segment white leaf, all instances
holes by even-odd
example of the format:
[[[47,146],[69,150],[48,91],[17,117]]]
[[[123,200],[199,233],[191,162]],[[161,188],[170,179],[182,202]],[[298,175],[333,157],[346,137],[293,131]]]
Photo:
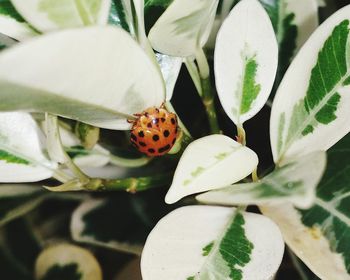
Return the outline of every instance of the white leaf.
[[[103,25],[107,23],[111,0],[84,0],[80,1],[70,0],[63,0],[59,1],[53,0],[11,0],[11,1],[20,14],[33,26],[39,31],[46,32],[63,28],[77,27],[81,26],[98,24]]]
[[[158,20],[149,33],[149,38],[154,49],[162,53],[173,56],[185,57],[194,56],[198,48],[202,48],[207,41],[215,18],[215,15],[219,0],[174,0]]]
[[[350,79],[349,34],[350,6],[347,6],[334,14],[319,27],[301,49],[289,68],[279,87],[272,107],[270,129],[271,145],[275,162],[281,164],[287,159],[317,150],[327,150],[350,131],[349,114],[350,94],[350,87],[346,83]]]
[[[257,114],[266,102],[273,86],[278,64],[278,46],[272,24],[265,10],[257,0],[243,0],[236,5],[224,22],[218,34],[215,51],[215,70],[216,84],[220,101],[224,108],[226,113],[236,125],[240,125]]]
[[[165,279],[169,280],[190,279],[209,279],[222,280],[233,279],[230,273],[234,270],[244,279],[272,279],[282,260],[284,248],[284,243],[278,227],[269,219],[261,215],[249,213],[243,213],[241,220],[242,224],[238,224],[240,231],[232,231],[232,226],[236,213],[232,208],[203,206],[189,206],[177,209],[166,216],[159,222],[150,234],[143,249],[141,264],[142,276],[144,280]],[[226,256],[234,258],[238,256],[238,262],[243,261],[233,267],[224,259],[220,249],[225,249]],[[221,241],[230,239],[230,242],[225,244]],[[245,247],[246,242],[251,245]],[[241,247],[237,253],[239,243]],[[244,260],[240,259],[244,254]]]
[[[236,142],[227,136],[219,135],[211,135],[197,140],[193,142],[187,147],[182,156],[177,167],[172,184],[164,200],[168,203],[173,203],[186,196],[192,194],[205,191],[224,187],[230,184],[241,180],[251,174],[258,164],[258,157],[252,150]]]
[[[165,55],[157,53],[156,56],[161,71],[166,85],[166,101],[170,101],[172,97],[176,82],[178,78],[182,64],[182,58]]]
[[[52,274],[52,269],[56,267],[60,267],[71,266],[76,269],[74,272],[75,274],[79,273],[80,279],[87,280],[102,280],[102,271],[100,266],[98,262],[94,256],[87,250],[81,247],[80,247],[66,243],[57,243],[59,244],[52,245],[42,251],[38,257],[35,264],[35,279],[44,279],[50,270]]]
[[[309,208],[313,203],[315,199],[315,190],[323,175],[326,165],[326,152],[314,152],[295,160],[289,162],[284,166],[275,170],[270,174],[257,182],[251,183],[233,185],[222,189],[205,193],[196,197],[197,200],[206,204],[210,203],[224,205],[265,204],[268,202],[277,202],[288,201],[301,208]]]
[[[43,141],[44,137],[37,125],[30,115],[25,113],[15,113],[0,113],[0,182],[33,182],[43,180],[51,177],[56,167],[56,165],[47,159],[43,151],[45,148]]]
[[[149,107],[160,106],[165,99],[162,78],[160,72],[129,34],[119,28],[111,27],[91,27],[87,28],[67,30],[42,36],[21,44],[3,52],[0,56],[0,110],[7,111],[20,110],[46,112],[85,122],[100,127],[112,129],[129,129],[130,125],[127,121],[135,113],[139,113]]]

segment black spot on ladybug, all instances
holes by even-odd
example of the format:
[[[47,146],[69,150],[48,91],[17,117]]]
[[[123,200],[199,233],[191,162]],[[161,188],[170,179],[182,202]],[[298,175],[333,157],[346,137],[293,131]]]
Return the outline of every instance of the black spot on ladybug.
[[[131,138],[133,141],[137,141],[137,137],[132,133],[131,134]]]
[[[146,145],[146,143],[140,141],[139,144],[140,146],[145,147]]]
[[[144,137],[144,132],[143,131],[139,131],[138,136],[142,138]]]
[[[148,129],[149,128],[152,128],[152,123],[151,122],[147,124]]]
[[[151,148],[147,150],[149,151],[147,152],[151,153],[155,153],[155,150]]]
[[[174,138],[172,142],[172,145],[174,145],[176,141],[176,138]]]
[[[154,142],[155,140],[155,142],[159,140],[160,139],[158,135],[153,135],[153,137],[152,138]]]
[[[158,150],[159,153],[162,153],[170,149],[170,145],[169,144],[159,149]]]
[[[133,147],[138,148],[138,145],[134,142],[131,143]]]
[[[158,118],[154,118],[152,121],[153,124],[158,124],[159,120]]]
[[[174,126],[176,122],[175,118],[171,118],[171,122]]]
[[[165,118],[161,118],[161,122],[163,123],[167,120]]]
[[[164,137],[168,137],[170,134],[169,130],[165,130],[163,133]]]

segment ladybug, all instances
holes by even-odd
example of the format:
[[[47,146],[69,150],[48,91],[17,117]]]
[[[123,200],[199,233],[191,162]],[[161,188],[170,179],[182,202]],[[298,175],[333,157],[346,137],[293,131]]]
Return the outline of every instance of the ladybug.
[[[135,114],[137,119],[129,122],[133,123],[131,131],[131,143],[141,152],[149,156],[161,156],[169,152],[175,143],[178,135],[178,123],[177,116],[173,113],[168,112],[162,105],[160,108],[152,107],[147,109],[140,114]]]

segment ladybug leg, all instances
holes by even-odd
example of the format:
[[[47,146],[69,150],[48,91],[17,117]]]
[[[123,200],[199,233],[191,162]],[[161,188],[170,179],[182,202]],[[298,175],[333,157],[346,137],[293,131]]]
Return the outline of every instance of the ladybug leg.
[[[165,109],[165,102],[162,102],[161,106],[160,107],[161,109]]]
[[[134,120],[127,119],[127,122],[130,123],[134,123],[136,121]]]

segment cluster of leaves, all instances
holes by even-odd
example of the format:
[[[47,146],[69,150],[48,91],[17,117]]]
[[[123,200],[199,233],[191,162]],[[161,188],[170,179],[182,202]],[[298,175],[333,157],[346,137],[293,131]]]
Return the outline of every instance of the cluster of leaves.
[[[350,97],[350,5],[339,10],[318,27],[318,5],[316,0],[222,0],[120,0],[94,0],[57,2],[49,0],[0,0],[0,183],[0,212],[1,237],[0,264],[7,278],[32,279],[34,269],[36,279],[103,279],[100,265],[90,251],[66,242],[88,243],[96,253],[105,248],[142,256],[141,267],[143,279],[271,279],[276,275],[284,254],[284,243],[321,279],[350,279],[349,232],[350,222],[348,177],[347,173],[350,126],[348,122]],[[186,67],[202,104],[199,114],[184,123],[206,126],[210,133],[188,130],[180,119],[187,120],[179,113],[181,133],[170,155],[160,158],[149,158],[132,151],[127,137],[134,114],[164,103],[168,110],[175,111],[170,102],[179,98],[181,107],[191,96],[172,96],[182,65]],[[270,139],[275,169],[270,174],[258,177],[259,156],[246,145],[250,137],[243,126],[266,106],[271,103]],[[14,245],[11,232],[16,225],[24,233],[18,240],[26,244],[20,257],[16,257],[19,247]],[[224,113],[237,128],[236,142],[233,133],[222,134],[223,125],[220,121]],[[52,202],[64,205],[63,215],[46,215],[46,209]],[[164,201],[175,206],[165,206],[160,199],[164,192],[156,187],[170,187]],[[258,205],[262,214],[245,212],[247,205]],[[146,192],[140,196],[109,191]],[[201,192],[196,198],[180,199]],[[197,133],[204,137],[193,138]]]

